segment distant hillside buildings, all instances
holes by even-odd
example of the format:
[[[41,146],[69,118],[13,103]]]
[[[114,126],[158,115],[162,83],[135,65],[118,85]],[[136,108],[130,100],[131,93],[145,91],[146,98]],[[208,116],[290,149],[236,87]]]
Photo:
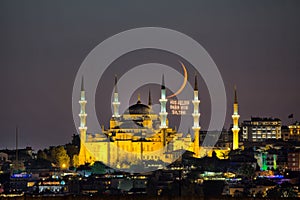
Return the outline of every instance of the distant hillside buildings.
[[[289,135],[287,139],[290,140],[300,141],[300,126],[299,122],[297,122],[293,124],[287,127],[289,127]]]
[[[281,128],[282,124],[280,119],[276,118],[265,118],[253,117],[248,121],[244,121],[242,124],[242,137],[244,141],[256,142],[260,142],[265,140],[268,139],[281,139]]]
[[[300,151],[299,149],[292,152],[289,152],[288,155],[288,169],[292,170],[293,171],[300,171]]]

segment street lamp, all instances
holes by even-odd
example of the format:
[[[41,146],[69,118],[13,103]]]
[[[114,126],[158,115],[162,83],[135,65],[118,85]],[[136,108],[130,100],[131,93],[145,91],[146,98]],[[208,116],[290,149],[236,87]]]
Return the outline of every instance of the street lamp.
[[[65,169],[66,168],[66,164],[64,162],[62,165],[62,169]]]

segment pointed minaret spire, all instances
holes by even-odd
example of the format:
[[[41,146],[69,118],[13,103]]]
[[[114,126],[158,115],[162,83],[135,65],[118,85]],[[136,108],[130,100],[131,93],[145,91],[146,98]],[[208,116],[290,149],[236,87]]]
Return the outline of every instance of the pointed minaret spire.
[[[161,97],[159,101],[161,105],[161,112],[159,113],[160,117],[160,121],[161,121],[160,127],[161,129],[165,129],[168,128],[167,119],[168,112],[167,114],[166,109],[166,104],[168,100],[167,101],[166,94],[166,90],[165,86],[164,75],[162,75],[162,79],[161,92]],[[164,145],[166,144],[165,135],[165,131],[163,130],[164,134],[163,132],[163,140]]]
[[[79,104],[80,104],[80,111],[79,115],[80,119],[80,124],[79,128],[80,134],[79,132],[80,138],[80,145],[79,160],[79,164],[81,165],[86,163],[87,161],[85,145],[86,139],[87,126],[86,123],[87,115],[86,110],[86,106],[87,102],[85,96],[84,83],[84,79],[82,76],[81,88]]]
[[[234,96],[233,113],[232,117],[233,121],[233,125],[232,129],[233,135],[233,145],[232,149],[235,150],[239,148],[239,134],[238,136],[240,128],[239,127],[239,121],[240,115],[238,113],[238,106],[237,95],[236,86],[234,86]]]
[[[194,91],[198,91],[198,86],[197,75],[195,75],[194,89]]]
[[[138,99],[137,103],[141,103],[140,93],[138,93],[138,97],[137,95]]]
[[[118,93],[117,83],[118,81],[117,75],[115,75],[115,80],[114,89],[114,93]]]
[[[237,97],[237,93],[236,84],[234,87],[234,103],[238,103]]]
[[[119,112],[119,108],[120,104],[118,96],[118,90],[117,86],[118,82],[117,75],[115,75],[114,91],[114,93],[113,98],[114,98],[112,103],[113,107],[113,117],[120,117]]]
[[[148,106],[152,106],[151,92],[149,88],[148,101]]]
[[[192,127],[194,138],[193,145],[194,157],[200,158],[200,145],[199,147],[200,141],[200,130],[201,128],[199,124],[199,120],[200,116],[199,107],[200,102],[199,98],[198,89],[197,75],[195,73],[194,97],[192,101],[194,110],[192,114],[194,123]]]
[[[161,89],[165,89],[165,85],[164,74],[162,76],[162,82]]]
[[[84,77],[82,75],[81,86],[81,91],[84,91]]]

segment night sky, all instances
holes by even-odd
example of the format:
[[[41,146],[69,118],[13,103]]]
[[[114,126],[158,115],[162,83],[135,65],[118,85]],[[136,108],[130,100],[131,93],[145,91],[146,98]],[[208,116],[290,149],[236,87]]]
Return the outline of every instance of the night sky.
[[[300,1],[279,0],[219,1],[181,1],[177,0],[167,1],[80,1],[2,1],[0,3],[0,84],[1,95],[0,102],[1,107],[0,122],[0,148],[13,148],[15,141],[15,125],[19,126],[20,132],[19,141],[20,147],[32,146],[35,150],[53,145],[65,144],[70,141],[72,136],[76,131],[72,115],[72,89],[76,74],[83,60],[92,49],[108,37],[131,28],[152,26],[170,28],[181,32],[193,38],[203,46],[214,60],[220,71],[226,87],[228,106],[225,127],[230,127],[233,98],[233,85],[237,84],[241,121],[254,116],[279,117],[285,124],[290,123],[289,114],[294,113],[294,120],[299,120],[300,116],[300,77]],[[110,116],[109,102],[113,81],[113,76],[135,65],[154,61],[167,64],[180,71],[176,56],[157,51],[136,52],[118,59],[106,73],[106,89],[99,87],[96,98],[99,121],[107,127]],[[209,118],[210,104],[206,87],[200,79],[201,123],[205,130]],[[158,101],[159,93],[153,91],[153,101]],[[141,92],[142,101],[146,101],[146,93]],[[136,101],[136,97],[132,97],[132,102]]]

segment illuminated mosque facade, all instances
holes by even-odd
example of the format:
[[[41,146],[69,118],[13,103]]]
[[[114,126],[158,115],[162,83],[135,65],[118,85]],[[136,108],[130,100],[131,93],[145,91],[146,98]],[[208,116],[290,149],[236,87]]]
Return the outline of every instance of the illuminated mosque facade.
[[[80,133],[80,141],[79,164],[92,163],[96,161],[100,161],[111,166],[119,168],[125,168],[132,164],[150,161],[152,162],[159,161],[166,163],[171,163],[177,159],[183,152],[187,150],[193,152],[193,156],[198,158],[203,156],[201,152],[200,141],[200,131],[199,120],[200,116],[199,107],[200,102],[198,92],[197,77],[195,75],[193,105],[193,124],[192,128],[193,132],[193,137],[189,134],[179,133],[170,127],[168,121],[166,107],[167,102],[166,91],[164,80],[164,76],[162,76],[160,107],[160,111],[158,115],[152,111],[152,107],[151,94],[149,90],[148,104],[143,104],[139,96],[136,104],[132,105],[120,116],[119,109],[120,102],[119,100],[117,84],[117,78],[115,78],[115,83],[112,106],[113,108],[113,114],[110,121],[110,127],[106,130],[102,129],[101,133],[92,134],[87,132],[87,128],[86,124],[87,114],[85,110],[86,102],[84,84],[82,78],[81,89],[81,93],[79,102],[80,106],[80,125],[79,129]],[[234,126],[233,134],[235,135],[238,126],[237,101],[235,101],[234,107],[235,109],[233,117]],[[238,136],[234,136],[234,149],[238,148]]]

